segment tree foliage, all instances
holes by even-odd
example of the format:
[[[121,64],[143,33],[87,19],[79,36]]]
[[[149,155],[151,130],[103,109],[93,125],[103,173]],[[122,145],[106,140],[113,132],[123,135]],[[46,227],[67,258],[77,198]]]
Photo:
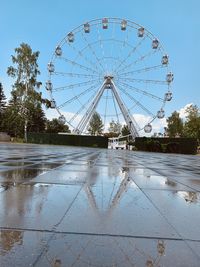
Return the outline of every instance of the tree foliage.
[[[130,131],[128,126],[127,125],[123,125],[121,132],[122,136],[125,136],[130,134]]]
[[[40,95],[39,93],[35,94],[35,88],[39,89],[42,83],[37,81],[37,77],[40,73],[37,62],[39,55],[39,51],[35,52],[33,52],[31,48],[28,44],[22,43],[19,48],[16,48],[15,51],[16,55],[12,56],[12,61],[14,65],[15,66],[10,66],[7,71],[8,75],[15,79],[15,82],[13,86],[13,89],[17,90],[17,94],[21,97],[24,97],[26,93],[28,97],[30,95],[33,93],[35,98],[37,96],[40,100]]]
[[[195,138],[200,139],[200,109],[195,105],[190,105],[186,110],[186,120],[184,121],[180,118],[179,113],[175,111],[172,114],[167,120],[167,126],[165,129],[165,133],[170,137],[178,137],[176,136],[185,137],[191,137]]]
[[[167,122],[167,126],[165,130],[167,135],[170,137],[175,137],[184,135],[183,134],[183,121],[180,117],[180,114],[176,111],[175,110],[169,118],[168,116]]]
[[[2,114],[6,107],[6,99],[3,88],[2,83],[0,83],[0,114]]]
[[[23,135],[24,120],[22,119],[21,115],[21,111],[19,103],[19,100],[16,94],[15,95],[15,91],[12,91],[12,96],[5,110],[5,114],[4,119],[2,123],[3,130],[12,136],[17,137],[22,137]]]
[[[46,122],[47,120],[44,112],[40,104],[39,104],[36,106],[35,106],[31,103],[30,102],[28,109],[29,107],[29,114],[28,112],[29,117],[28,126],[28,132],[44,132],[46,127]]]
[[[5,116],[6,102],[6,98],[4,93],[2,84],[0,82],[0,131],[3,131],[3,123]]]
[[[116,136],[120,135],[122,127],[122,126],[119,122],[115,122],[113,119],[110,123],[110,125],[108,129],[108,130],[110,133],[114,133],[118,135]]]
[[[23,136],[23,131],[40,131],[45,131],[45,123],[46,119],[41,105],[42,103],[46,103],[46,100],[42,98],[42,93],[38,91],[42,83],[36,79],[40,73],[37,62],[39,56],[39,52],[33,52],[31,48],[28,44],[22,43],[19,47],[15,49],[15,53],[12,57],[13,66],[8,67],[7,73],[11,77],[15,79],[15,80],[11,94],[11,99],[6,113],[8,117],[8,121],[4,124],[8,132],[21,137]]]
[[[47,120],[46,127],[46,132],[49,133],[54,133],[63,132],[70,133],[70,131],[68,125],[66,125],[60,121],[58,120],[60,119],[55,118],[51,120]]]
[[[100,116],[97,112],[95,112],[92,117],[89,123],[88,130],[88,132],[92,135],[101,135],[103,131],[104,126],[103,125],[102,120]]]
[[[111,132],[107,132],[103,134],[105,137],[109,138],[118,137],[119,135],[119,134]]]
[[[185,137],[191,137],[195,138],[200,139],[200,109],[195,105],[190,105],[186,110],[186,115],[187,113],[186,120],[186,121],[184,125],[183,133]]]

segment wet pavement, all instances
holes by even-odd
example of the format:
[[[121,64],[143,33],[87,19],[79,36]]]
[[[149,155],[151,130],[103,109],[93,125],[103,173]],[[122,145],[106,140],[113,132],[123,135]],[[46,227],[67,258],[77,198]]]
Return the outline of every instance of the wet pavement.
[[[59,267],[64,266],[83,267],[87,266],[108,267],[118,267],[141,266],[148,267],[163,266],[200,267],[200,156],[180,155],[175,155],[89,148],[54,146],[24,145],[0,143],[0,267],[21,266],[47,266]]]

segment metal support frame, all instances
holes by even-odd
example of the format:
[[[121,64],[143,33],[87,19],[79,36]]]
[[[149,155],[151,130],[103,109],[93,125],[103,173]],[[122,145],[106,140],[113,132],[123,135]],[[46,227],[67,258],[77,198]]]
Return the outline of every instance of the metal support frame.
[[[78,134],[82,134],[84,130],[87,126],[91,118],[94,113],[96,108],[105,89],[108,88],[112,91],[125,120],[126,123],[130,129],[131,134],[133,138],[137,137],[139,136],[138,131],[136,127],[137,124],[134,118],[133,118],[128,110],[124,104],[119,94],[116,86],[112,79],[114,78],[111,76],[105,76],[104,78],[105,80],[94,98],[91,105],[89,107],[83,117],[74,131],[74,132]]]
[[[91,118],[94,113],[97,106],[104,91],[106,82],[105,80],[102,86],[101,86],[96,95],[92,101],[92,102],[85,114],[81,120],[78,125],[75,129],[74,132],[78,134],[82,134],[84,130],[89,122]]]
[[[134,118],[133,118],[121,99],[116,86],[112,80],[112,90],[116,99],[120,109],[123,115],[125,120],[128,127],[130,127],[130,131],[133,138],[138,137],[139,137],[139,135],[138,131],[136,127],[137,124]]]

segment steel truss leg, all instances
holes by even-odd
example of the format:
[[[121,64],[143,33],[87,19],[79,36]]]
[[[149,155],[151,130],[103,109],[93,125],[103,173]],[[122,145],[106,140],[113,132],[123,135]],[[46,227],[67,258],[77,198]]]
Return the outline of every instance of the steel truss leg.
[[[109,84],[110,91],[111,89],[116,99],[120,109],[124,117],[126,123],[130,130],[132,137],[134,138],[139,136],[136,126],[137,124],[136,122],[129,112],[121,99],[116,86],[112,80],[110,79],[109,78],[109,83],[106,79],[98,91],[91,104],[81,120],[78,125],[74,131],[74,132],[78,134],[82,134],[86,128],[95,111],[97,106],[104,91],[108,84]]]
[[[88,124],[91,118],[94,113],[97,106],[103,93],[105,89],[105,82],[104,82],[98,91],[96,95],[92,101],[92,104],[91,104],[83,117],[74,131],[74,132],[78,134],[82,134],[84,130]]]
[[[126,122],[126,123],[130,130],[131,134],[133,138],[138,137],[139,137],[139,135],[136,126],[137,124],[135,120],[131,115],[130,112],[129,112],[121,99],[116,86],[115,85],[113,81],[112,82],[112,90],[119,106],[122,113]]]

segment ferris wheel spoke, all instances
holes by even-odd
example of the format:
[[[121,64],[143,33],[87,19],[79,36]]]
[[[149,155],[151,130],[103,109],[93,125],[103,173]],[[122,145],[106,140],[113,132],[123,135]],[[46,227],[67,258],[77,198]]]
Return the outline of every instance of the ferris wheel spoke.
[[[87,85],[92,84],[97,81],[99,80],[97,79],[93,80],[90,80],[85,82],[75,83],[77,84],[72,84],[60,87],[59,87],[52,89],[52,92],[55,92],[65,90],[79,87]]]
[[[127,90],[121,87],[118,87],[121,92],[122,92],[138,106],[149,115],[153,117],[154,117],[154,114],[143,105],[142,105],[140,101],[137,100],[131,95],[126,91]]]
[[[76,77],[81,78],[79,77],[87,78],[92,77],[90,78],[99,77],[98,75],[87,74],[77,73],[73,73],[59,72],[54,72],[54,75],[59,75],[72,77]]]
[[[97,25],[98,38],[100,45],[102,53],[103,59],[105,57],[105,53],[102,41],[101,35],[99,29],[99,25]],[[100,61],[101,65],[101,66],[104,72],[108,71],[107,70],[107,68],[106,70]]]
[[[121,60],[117,67],[115,68],[114,72],[117,72],[118,68],[119,70],[121,66],[125,64],[124,63],[132,56],[132,54],[136,52],[138,48],[139,48],[146,38],[146,36],[144,37],[138,42],[136,46],[132,48],[130,52],[128,53],[127,57],[124,58],[126,59]]]
[[[121,73],[120,72],[119,77],[122,76],[128,76],[130,74],[140,73],[147,72],[163,68],[165,68],[168,66],[164,65],[159,64],[161,65],[150,66],[152,67],[147,67],[140,69],[138,69],[131,71],[123,73]]]
[[[138,83],[144,83],[157,84],[164,85],[168,85],[168,82],[167,81],[155,80],[138,79],[136,79],[127,77],[125,78],[120,78],[120,80],[131,81],[129,82]]]
[[[95,59],[96,63],[97,63],[99,64],[95,64],[95,69],[96,67],[97,71],[100,71],[99,68],[98,70],[98,66],[100,66],[102,70],[101,71],[102,71],[103,70],[104,72],[104,68],[101,62],[95,52],[93,48],[92,47],[92,46],[85,37],[85,34],[84,36],[82,32],[82,34],[83,38],[87,45],[88,46],[85,46],[89,48],[91,53]]]
[[[94,50],[93,50],[91,45],[89,43],[88,46],[91,51],[91,52],[96,59],[96,63],[98,63],[97,66],[100,66],[102,70],[100,70],[105,72],[105,69],[99,58],[97,56]]]
[[[121,65],[121,64],[123,65],[126,61],[127,59],[125,58],[124,60],[120,60],[122,57],[122,53],[126,45],[128,48],[128,37],[130,32],[130,28],[127,32],[126,37],[121,44],[120,49],[118,55],[119,60],[118,60],[119,62],[117,66],[117,68],[116,66],[113,70],[113,72],[117,72],[117,70]],[[131,51],[135,49],[135,47],[133,46],[131,46]]]
[[[114,41],[112,41],[110,49],[110,56],[112,59],[113,55],[114,45]],[[112,32],[111,39],[114,40],[115,32],[115,23],[112,24],[113,28],[112,26]],[[113,66],[112,68],[112,73],[113,71]]]
[[[86,109],[87,106],[92,100],[96,94],[96,90],[95,93],[85,102],[87,103],[82,104],[81,108],[77,111],[69,121],[69,123],[72,123],[83,110]]]
[[[155,51],[151,51],[146,54],[141,56],[137,59],[131,63],[127,65],[126,64],[123,68],[119,69],[117,73],[118,73],[118,75],[123,71],[133,66],[134,65],[135,65],[140,62],[148,58],[157,52],[157,50],[153,50]]]
[[[81,97],[85,95],[89,92],[95,89],[96,87],[97,89],[98,84],[96,84],[88,88],[79,94],[73,97],[62,104],[58,106],[58,109],[62,108],[68,104],[72,103],[73,101],[77,100]]]
[[[99,73],[100,70],[99,67],[100,64],[99,63],[99,59],[96,54],[92,47],[92,44],[90,44],[85,36],[86,35],[82,33],[83,40],[84,40],[87,45],[86,48],[90,48],[89,49],[95,60],[96,61],[92,63],[93,67],[95,68],[98,73]],[[83,54],[83,52],[85,49],[85,48],[81,50],[80,53]],[[97,63],[98,61],[98,64],[95,63]]]
[[[62,60],[63,60],[68,63],[74,66],[80,67],[79,68],[89,72],[95,73],[99,74],[97,71],[91,68],[78,63],[75,61],[69,59],[65,57],[58,57]]]
[[[148,96],[159,101],[164,102],[164,99],[157,96],[148,92],[149,91],[142,90],[138,88],[132,86],[128,84],[118,81],[118,84],[120,84],[128,89],[132,90],[132,91],[140,93],[146,96]]]
[[[98,71],[97,66],[98,65],[88,59],[83,53],[82,51],[77,49],[72,45],[68,43],[71,48],[81,57],[85,60],[85,62],[89,63],[93,69],[94,68],[96,71],[97,73]]]
[[[87,43],[87,45],[81,50],[82,54],[87,49],[89,48],[91,50],[91,54],[93,55],[95,59],[97,64],[95,64],[99,67],[98,70],[98,75],[100,71],[101,74],[103,70],[103,73],[105,73],[105,69],[102,63],[101,62],[107,58],[109,57],[98,57],[96,53],[95,54],[95,50],[92,47],[98,44],[102,45],[101,44],[101,40],[97,40],[94,42]],[[114,40],[110,38],[108,39],[104,39],[104,42],[108,42],[112,41],[113,44],[113,41],[123,42],[118,40]]]
[[[120,61],[120,57],[119,56],[117,57],[113,57],[113,49],[114,51],[113,46],[114,42],[115,42],[122,45],[129,47],[133,49],[134,45],[133,47],[130,43],[127,42],[129,41],[123,40],[124,41],[116,39],[114,37],[112,38],[104,39],[103,41],[106,42],[112,42],[112,52],[110,56],[106,56],[99,58],[95,55],[93,54],[96,60],[103,71],[105,70],[102,64],[100,63],[104,60],[103,59],[115,58],[114,59],[119,62]],[[82,53],[87,49],[89,48],[89,45],[92,49],[92,45],[93,46],[97,44],[101,44],[102,40],[97,40],[97,41],[89,43],[81,50],[81,54]],[[113,64],[112,71],[113,73],[114,66]],[[122,65],[124,65],[126,66],[124,62]],[[95,54],[94,48],[93,51]]]

